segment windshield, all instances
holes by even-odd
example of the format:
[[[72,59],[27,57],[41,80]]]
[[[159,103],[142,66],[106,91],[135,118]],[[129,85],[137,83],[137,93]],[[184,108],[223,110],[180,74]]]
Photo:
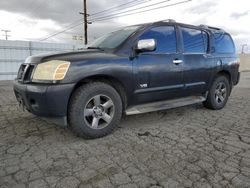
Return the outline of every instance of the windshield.
[[[130,26],[132,27],[127,27],[111,33],[105,35],[95,40],[88,48],[108,48],[112,49],[117,47],[121,44],[133,33],[138,29],[138,26]]]

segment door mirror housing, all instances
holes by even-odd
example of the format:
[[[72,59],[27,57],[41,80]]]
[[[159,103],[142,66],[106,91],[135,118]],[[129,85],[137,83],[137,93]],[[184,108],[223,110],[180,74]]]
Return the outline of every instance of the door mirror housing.
[[[136,51],[141,52],[147,52],[154,51],[156,48],[156,40],[154,39],[141,39],[143,40],[139,40],[137,43],[136,47]]]

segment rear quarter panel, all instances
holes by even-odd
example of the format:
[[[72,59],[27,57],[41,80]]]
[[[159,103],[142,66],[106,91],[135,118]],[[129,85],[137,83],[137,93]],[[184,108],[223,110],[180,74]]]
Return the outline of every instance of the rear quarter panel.
[[[216,68],[213,74],[213,79],[219,72],[223,71],[228,72],[230,75],[232,84],[234,85],[237,84],[238,80],[239,66],[240,59],[239,58],[236,54],[216,54],[218,55],[214,55],[216,63]]]

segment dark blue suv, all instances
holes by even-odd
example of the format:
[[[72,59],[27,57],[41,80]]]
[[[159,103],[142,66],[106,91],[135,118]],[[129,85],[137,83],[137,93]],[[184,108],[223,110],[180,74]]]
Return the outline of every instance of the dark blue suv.
[[[230,34],[218,28],[203,25],[195,26],[179,23],[169,20],[152,23],[126,27],[106,35],[98,39],[86,49],[80,51],[29,57],[19,70],[14,86],[15,95],[21,106],[36,115],[46,117],[60,124],[69,125],[77,135],[87,138],[95,138],[104,136],[111,132],[117,125],[123,113],[129,115],[171,108],[203,102],[205,107],[216,110],[224,108],[232,89],[239,81],[239,59],[236,54],[234,44]]]

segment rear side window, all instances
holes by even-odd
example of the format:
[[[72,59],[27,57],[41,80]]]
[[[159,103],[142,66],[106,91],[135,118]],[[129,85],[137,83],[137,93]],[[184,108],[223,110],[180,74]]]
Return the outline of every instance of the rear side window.
[[[175,28],[172,26],[158,26],[160,27],[156,27],[152,28],[141,35],[139,39],[155,39],[157,43],[157,47],[155,51],[157,53],[176,53],[177,44],[176,43],[176,35]]]
[[[184,53],[205,53],[207,52],[208,44],[208,37],[207,33],[200,30],[193,29],[189,28],[186,28],[182,27],[181,30],[183,41]]]
[[[220,33],[217,33],[213,34],[214,38],[214,42],[215,52],[218,53],[235,53],[235,47],[233,42],[231,38],[228,34]]]

